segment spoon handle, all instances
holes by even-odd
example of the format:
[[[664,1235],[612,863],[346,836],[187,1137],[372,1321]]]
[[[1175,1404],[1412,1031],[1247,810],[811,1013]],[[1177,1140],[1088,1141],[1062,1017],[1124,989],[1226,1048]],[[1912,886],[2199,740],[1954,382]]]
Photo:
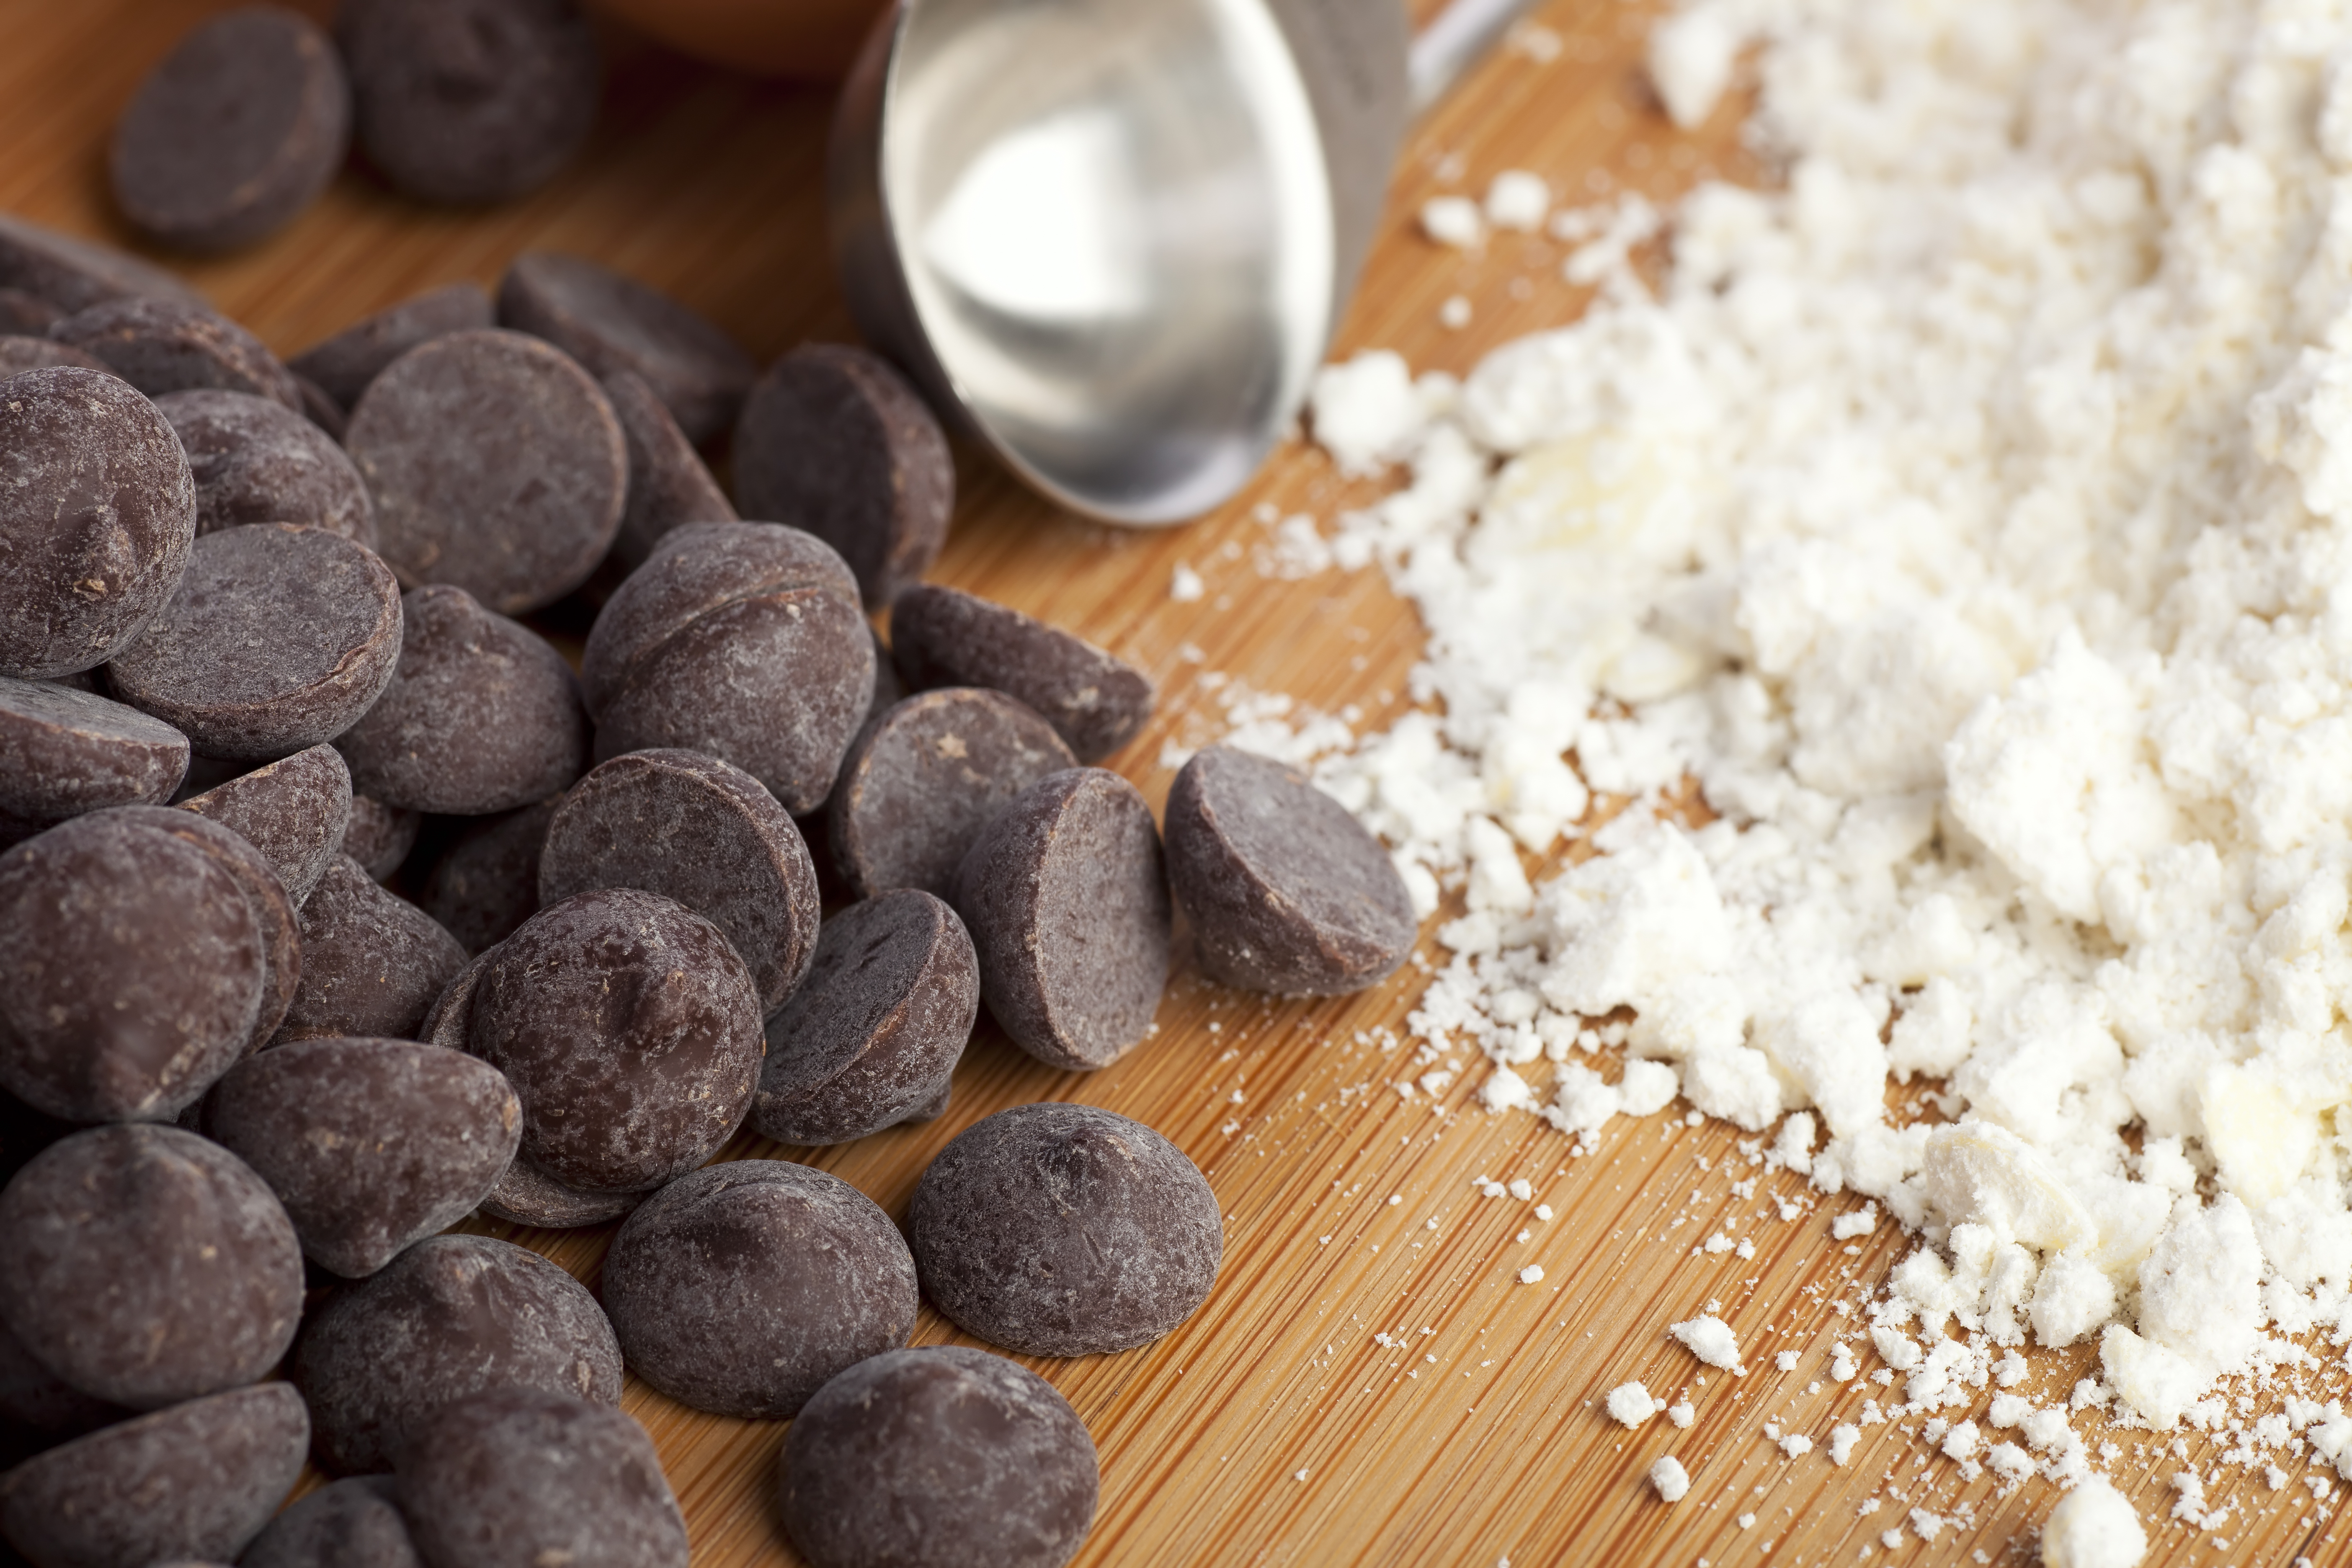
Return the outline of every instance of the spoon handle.
[[[1416,118],[1434,106],[1469,68],[1490,50],[1517,17],[1532,7],[1536,0],[1455,0],[1412,40],[1408,61],[1409,110]]]

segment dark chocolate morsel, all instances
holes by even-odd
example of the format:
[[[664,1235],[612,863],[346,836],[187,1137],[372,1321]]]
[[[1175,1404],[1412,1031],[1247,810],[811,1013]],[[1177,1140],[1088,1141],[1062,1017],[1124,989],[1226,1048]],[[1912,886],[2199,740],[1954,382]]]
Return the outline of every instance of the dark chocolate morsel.
[[[563,0],[345,0],[335,22],[355,101],[357,136],[370,161],[400,190],[425,201],[468,205],[503,202],[526,195],[551,180],[582,145],[593,125],[601,85],[601,68],[593,32],[577,7]]]
[[[876,659],[853,578],[838,555],[814,537],[792,528],[761,523],[697,523],[666,534],[644,566],[623,582],[599,615],[587,642],[582,677],[600,759],[653,747],[679,747],[720,756],[756,778],[793,814],[806,814],[824,800],[871,700]]]
[[[48,327],[66,313],[47,301],[17,289],[0,287],[0,337],[23,337],[34,340],[45,339]]]
[[[1014,698],[978,688],[953,688],[907,697],[861,731],[847,754],[825,808],[827,833],[835,868],[857,897],[870,898],[898,888],[918,888],[945,897],[950,890],[957,868],[983,827],[1015,797],[1042,778],[1077,765],[1068,748],[1046,721]]]
[[[187,738],[170,725],[120,702],[59,684],[0,676],[0,811],[38,828],[96,809],[128,804],[160,804],[170,799],[186,772],[189,757]]]
[[[443,334],[411,351],[377,375],[352,411],[345,443],[373,499],[381,550],[405,586],[436,584],[463,588],[499,614],[521,614],[552,603],[586,580],[609,548],[621,521],[628,480],[626,445],[612,407],[595,381],[567,355],[535,338],[496,329]]]
[[[117,123],[109,164],[115,201],[133,226],[166,244],[194,251],[221,251],[256,241],[287,224],[317,198],[343,160],[350,136],[351,98],[334,47],[321,28],[303,16],[279,7],[254,5],[218,16],[189,32],[147,77]]]
[[[335,741],[351,768],[355,791],[387,805],[452,815],[479,816],[513,809],[564,790],[585,772],[590,736],[576,682],[560,653],[535,631],[487,609],[461,588],[433,586],[413,590],[403,602],[404,635],[396,673],[376,705]]]
[[[825,921],[811,973],[767,1028],[769,1049],[749,1121],[760,1135],[783,1142],[819,1145],[852,1141],[921,1114],[947,1089],[978,1014],[978,963],[961,921],[943,901],[927,892],[905,888],[844,910]]]
[[[520,1386],[615,1404],[622,1387],[622,1360],[610,1324],[590,1292],[565,1270],[521,1247],[481,1236],[448,1235],[421,1240],[366,1280],[341,1287],[306,1319],[289,1373],[313,1413],[315,1458],[331,1474],[370,1473],[392,1468],[416,1423],[451,1401],[488,1389]]]
[[[633,889],[606,889],[581,894],[542,910],[497,948],[477,981],[468,1019],[468,1048],[505,1072],[522,1100],[524,1121],[521,1157],[562,1184],[598,1192],[640,1192],[669,1181],[711,1158],[739,1126],[758,1081],[762,1016],[750,970],[719,927],[668,898]]]
[[[280,758],[340,735],[370,710],[393,679],[403,645],[403,612],[399,586],[386,565],[365,547],[322,529],[269,523],[230,528],[198,537],[179,589],[169,603],[107,666],[111,685],[121,699],[176,726],[206,754],[258,761]]]
[[[187,451],[196,490],[199,534],[252,522],[298,523],[327,530],[372,549],[376,542],[372,504],[359,473],[335,440],[310,418],[292,413],[275,402],[243,393],[203,389],[165,394],[155,400]]]
[[[143,396],[113,374],[63,365],[22,373],[0,384],[0,538],[8,542],[0,567],[0,674],[37,679],[68,675],[102,664],[132,639],[171,598],[180,583],[194,538],[195,494],[186,458],[166,418]]]
[[[810,344],[788,353],[762,375],[744,404],[733,442],[734,478],[742,510],[753,516],[792,522],[826,541],[849,563],[869,607],[888,604],[905,586],[920,581],[944,544],[953,504],[954,473],[948,444],[936,418],[901,375],[876,354],[848,346]]]
[[[101,361],[83,351],[38,336],[0,335],[0,379],[30,370],[63,366],[73,366],[112,375],[111,370]]]
[[[627,500],[612,553],[630,571],[644,563],[662,537],[678,526],[693,522],[738,521],[736,511],[672,415],[644,379],[627,369],[604,376],[603,384],[625,437],[629,464]]]
[[[0,1318],[38,1363],[85,1394],[138,1409],[151,1409],[252,1383],[276,1364],[292,1341],[302,1305],[301,1253],[287,1212],[257,1174],[224,1148],[176,1128],[134,1124],[86,1130],[48,1147],[0,1192],[0,1253],[12,1262],[0,1275]]]
[[[0,855],[0,1086],[47,1114],[78,1122],[169,1119],[192,1102],[245,1053],[269,990],[272,962],[261,921],[239,878],[205,847],[119,808],[79,816]]]
[[[374,798],[354,792],[349,821],[341,844],[341,852],[360,864],[373,879],[387,880],[397,871],[418,840],[424,814],[412,808],[388,806]]]
[[[0,1530],[39,1568],[150,1568],[170,1563],[233,1560],[264,1526],[299,1478],[310,1426],[301,1399],[289,1384],[274,1382],[198,1398],[107,1427],[37,1457],[0,1478]]]
[[[266,959],[264,982],[247,1049],[258,1049],[276,1031],[294,1000],[305,972],[299,910],[268,857],[242,835],[218,822],[175,809],[141,805],[120,808],[116,814],[126,821],[139,822],[202,850],[237,882],[256,920]]]
[[[558,795],[509,812],[472,820],[460,829],[434,861],[420,892],[418,903],[471,953],[483,952],[510,934],[541,908],[541,856],[549,824],[566,796]]]
[[[204,306],[202,295],[176,275],[115,248],[54,231],[9,214],[0,213],[0,286],[41,300],[61,314],[69,314],[111,300],[135,296],[153,296]]]
[[[556,252],[526,252],[512,261],[498,290],[499,324],[548,340],[602,378],[625,371],[641,377],[664,404],[689,441],[699,446],[729,427],[758,373],[757,364],[728,335],[698,313],[668,296],[584,258]]]
[[[1159,839],[1147,804],[1125,779],[1100,769],[1075,769],[1050,775],[1024,792],[982,830],[958,868],[951,902],[964,921],[979,956],[982,995],[994,1017],[1018,1046],[1050,1065],[1073,1070],[1106,1067],[1145,1037],[1153,1022],[1170,963],[1172,914]]]
[[[467,959],[457,941],[416,907],[382,887],[355,861],[339,853],[328,867],[301,911],[304,964],[303,982],[284,1021],[280,1040],[343,1037],[401,1039],[416,1037],[430,1007]]]
[[[1091,1527],[1100,1486],[1097,1453],[1085,1425],[1052,1384],[1015,1363],[968,1346],[935,1346],[887,1352],[838,1373],[805,1405],[787,1433],[779,1468],[779,1504],[786,1532],[814,1568],[864,1568],[885,1562],[901,1568],[956,1568],[977,1563],[1002,1568],[1059,1568],[1076,1554]]]
[[[927,584],[908,589],[893,601],[890,641],[895,663],[909,688],[919,690],[944,686],[987,687],[1016,697],[1051,722],[1081,763],[1092,763],[1118,750],[1138,735],[1151,715],[1153,686],[1139,670],[1094,645],[1015,611],[954,588]]]
[[[649,1436],[630,1415],[602,1405],[528,1388],[488,1391],[446,1406],[420,1424],[416,1439],[400,1455],[398,1475],[413,1536],[428,1568],[687,1568],[689,1556],[687,1527]]]
[[[149,398],[181,390],[215,387],[268,397],[299,414],[301,397],[289,372],[256,337],[236,322],[200,305],[170,300],[133,297],[92,306],[58,321],[51,329],[52,339],[91,353]]]
[[[312,382],[344,409],[352,408],[377,374],[409,350],[452,332],[489,328],[495,323],[490,297],[478,283],[459,282],[438,288],[379,311],[289,361],[289,369]]]
[[[565,1185],[542,1173],[518,1156],[482,1201],[479,1211],[490,1217],[537,1227],[564,1229],[602,1224],[629,1213],[646,1194],[589,1192]],[[426,1021],[425,1034],[428,1041],[459,1050],[468,1047],[473,991],[491,955],[487,950],[449,983]]]
[[[1348,810],[1301,773],[1272,760],[1223,746],[1199,752],[1178,776],[1166,807],[1166,845],[1171,887],[1192,926],[1202,971],[1223,984],[1281,994],[1339,994],[1365,989],[1391,974],[1411,954],[1418,927],[1407,888],[1384,847]]]
[[[664,749],[627,753],[597,765],[566,795],[549,824],[540,858],[540,902],[544,906],[598,888],[635,888],[668,897],[716,923],[751,968],[763,1016],[782,1006],[808,972],[817,946],[821,908],[814,866],[794,821],[756,779],[724,760],[694,752]]]
[[[1193,1162],[1151,1128],[1099,1108],[1048,1101],[1013,1108],[975,1122],[940,1152],[919,1180],[909,1213],[909,1236],[925,1294],[950,1321],[983,1340],[1021,1353],[1060,1356],[1114,1352],[1150,1342],[1171,1331],[1207,1299],[1221,1265],[1223,1235],[1216,1196]]]
[[[240,1558],[240,1568],[423,1568],[398,1506],[397,1480],[387,1474],[335,1480],[303,1498],[272,1519]]]
[[[651,1196],[624,1222],[604,1263],[602,1293],[629,1369],[657,1389],[696,1408],[748,1418],[789,1418],[835,1374],[866,1358],[904,1345],[915,1324],[919,1301],[914,1259],[887,1214],[856,1189],[827,1173],[783,1162],[745,1159],[691,1172]]]
[[[510,1163],[520,1132],[520,1104],[496,1068],[468,1055],[433,1046],[395,1040],[334,1038],[289,1043],[241,1063],[215,1086],[205,1105],[205,1132],[255,1168],[285,1205],[306,1255],[339,1276],[354,1279],[374,1273],[412,1243],[444,1230],[473,1210]]]
[[[341,754],[322,743],[244,773],[177,803],[178,807],[221,824],[248,841],[268,859],[296,908],[305,903],[344,841],[354,805],[349,774]]]

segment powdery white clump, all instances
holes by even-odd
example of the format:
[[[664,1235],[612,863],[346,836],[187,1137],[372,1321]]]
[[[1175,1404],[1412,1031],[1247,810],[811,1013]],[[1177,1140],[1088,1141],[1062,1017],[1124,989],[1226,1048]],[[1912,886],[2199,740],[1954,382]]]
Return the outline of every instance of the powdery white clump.
[[[1828,1446],[1829,1456],[1833,1463],[1842,1467],[1849,1463],[1854,1447],[1858,1444],[1861,1433],[1858,1427],[1849,1424],[1839,1424],[1832,1426]]]
[[[1606,1410],[1611,1417],[1627,1427],[1638,1427],[1664,1407],[1664,1402],[1654,1398],[1640,1381],[1632,1381],[1612,1389],[1606,1397]]]
[[[1679,1501],[1689,1490],[1690,1479],[1683,1465],[1672,1456],[1662,1456],[1650,1467],[1649,1479],[1662,1501],[1671,1504]]]
[[[2043,1528],[2042,1553],[2042,1568],[2135,1568],[2147,1553],[2147,1538],[2130,1502],[2104,1479],[2093,1476],[2081,1482],[2056,1507]]]
[[[1465,196],[1451,195],[1433,198],[1423,205],[1420,216],[1422,229],[1432,240],[1458,248],[1473,248],[1485,239],[1485,223],[1478,205]]]
[[[1496,228],[1533,234],[1543,226],[1551,206],[1551,190],[1543,177],[1526,171],[1513,170],[1497,174],[1490,184],[1485,205],[1485,217]]]
[[[1669,1332],[1703,1363],[1733,1372],[1735,1375],[1745,1376],[1746,1370],[1740,1360],[1735,1332],[1719,1318],[1707,1313],[1690,1321],[1671,1325]]]
[[[1677,1428],[1687,1429],[1695,1423],[1695,1408],[1689,1401],[1684,1400],[1667,1407],[1664,1412],[1669,1421]]]
[[[2186,0],[2154,8],[2043,0],[1917,0],[1893,13],[1841,0],[1688,0],[1651,37],[1651,75],[1677,121],[1711,115],[1751,44],[1759,98],[1748,132],[1788,174],[1774,192],[1703,184],[1664,216],[1669,256],[1654,295],[1622,267],[1577,323],[1502,346],[1458,385],[1381,368],[1382,419],[1331,421],[1341,463],[1405,462],[1410,482],[1339,526],[1416,606],[1429,637],[1411,689],[1424,710],[1317,768],[1319,780],[1391,843],[1423,909],[1458,889],[1466,911],[1436,933],[1450,952],[1411,1024],[1425,1042],[1475,1046],[1518,1087],[1485,1103],[1539,1110],[1589,1143],[1635,1103],[1631,1068],[1612,1083],[1591,1022],[1631,1009],[1622,1052],[1703,1112],[1740,1125],[1826,1194],[1853,1190],[1923,1240],[1869,1322],[1907,1402],[1936,1410],[1974,1395],[2007,1352],[2098,1340],[2103,1384],[2135,1419],[2167,1426],[2265,1354],[2266,1334],[2338,1323],[2352,1305],[2352,1037],[2338,1006],[2352,984],[2352,17],[2325,6]],[[1887,1077],[1942,1079],[1948,1127],[1895,1126],[1884,1110]],[[1628,801],[1570,868],[1530,881],[1523,857],[1556,854],[1599,795]],[[1692,780],[1717,819],[1691,828],[1658,808]],[[2087,1473],[2077,1438],[2032,1450],[2046,1475]],[[1601,217],[1555,216],[1591,245]]]

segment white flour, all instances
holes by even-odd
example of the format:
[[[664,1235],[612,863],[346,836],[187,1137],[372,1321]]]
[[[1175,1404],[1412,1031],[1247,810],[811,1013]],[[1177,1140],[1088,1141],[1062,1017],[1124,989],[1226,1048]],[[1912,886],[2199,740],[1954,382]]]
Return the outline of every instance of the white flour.
[[[1787,1117],[1770,1154],[1831,1193],[1858,1188],[1926,1240],[1872,1312],[1866,1337],[1914,1412],[1972,1404],[2011,1347],[2098,1340],[2105,1379],[2077,1393],[2146,1425],[2227,1425],[2215,1378],[2308,1359],[2272,1331],[2352,1332],[2352,1049],[2347,878],[2352,876],[2352,7],[2335,0],[1699,0],[1654,38],[1653,70],[1678,121],[1705,118],[1746,43],[1759,42],[1763,97],[1751,129],[1788,168],[1783,194],[1705,186],[1665,216],[1672,259],[1654,300],[1624,260],[1658,218],[1633,205],[1554,220],[1561,234],[1619,237],[1577,254],[1602,297],[1577,325],[1507,345],[1459,385],[1376,354],[1326,372],[1316,395],[1318,437],[1349,470],[1408,462],[1411,484],[1340,527],[1339,552],[1376,554],[1428,628],[1414,713],[1320,773],[1391,844],[1426,913],[1454,887],[1468,909],[1440,933],[1454,953],[1412,1022],[1423,1039],[1484,1049],[1487,1107],[1539,1109],[1590,1144],[1613,1113],[1655,1111],[1673,1094],[1759,1135]],[[1974,1425],[1946,1446],[1958,1461],[2072,1481],[2089,1468],[2062,1410],[1980,1451]],[[2294,1397],[2244,1456],[2305,1443],[2352,1476],[2352,1417]],[[1637,801],[1594,837],[1604,854],[1533,888],[1520,857],[1555,851],[1600,795]],[[1888,1075],[1944,1079],[1953,1127],[1893,1126],[1883,1109]],[[1721,820],[1688,832],[1650,809],[1688,776]],[[1578,1057],[1621,1037],[1632,1060],[1613,1082]]]

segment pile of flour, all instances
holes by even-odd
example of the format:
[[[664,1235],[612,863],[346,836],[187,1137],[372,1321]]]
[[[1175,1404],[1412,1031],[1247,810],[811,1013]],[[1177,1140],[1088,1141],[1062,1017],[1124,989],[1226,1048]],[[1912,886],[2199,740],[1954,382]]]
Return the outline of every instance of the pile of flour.
[[[1867,1326],[1914,1410],[1973,1400],[2007,1347],[2097,1341],[2105,1382],[2078,1392],[2139,1423],[2227,1424],[2216,1377],[2310,1363],[2279,1331],[2352,1336],[2352,8],[2338,0],[1697,0],[1653,38],[1652,70],[1677,119],[1704,117],[1750,46],[1763,90],[1749,132],[1786,170],[1785,190],[1704,186],[1665,216],[1666,277],[1654,298],[1616,254],[1578,257],[1602,298],[1576,325],[1508,344],[1459,383],[1374,353],[1326,371],[1315,396],[1317,438],[1354,472],[1405,464],[1410,482],[1341,525],[1339,553],[1378,557],[1428,628],[1414,716],[1319,768],[1321,780],[1391,843],[1426,913],[1456,888],[1469,911],[1440,931],[1453,954],[1412,1021],[1425,1041],[1484,1049],[1486,1105],[1540,1110],[1589,1142],[1612,1113],[1658,1110],[1661,1086],[1615,1059],[1669,1064],[1688,1103],[1758,1134],[1823,1190],[1864,1192],[1923,1237]],[[1600,795],[1635,800],[1592,836],[1599,855],[1532,887],[1522,858],[1558,851]],[[1945,1124],[1895,1126],[1885,1110],[1888,1076],[1941,1079]],[[2352,1471],[2352,1419],[2292,1399],[2297,1438]],[[1689,832],[1661,808],[1687,777],[1719,820]]]

